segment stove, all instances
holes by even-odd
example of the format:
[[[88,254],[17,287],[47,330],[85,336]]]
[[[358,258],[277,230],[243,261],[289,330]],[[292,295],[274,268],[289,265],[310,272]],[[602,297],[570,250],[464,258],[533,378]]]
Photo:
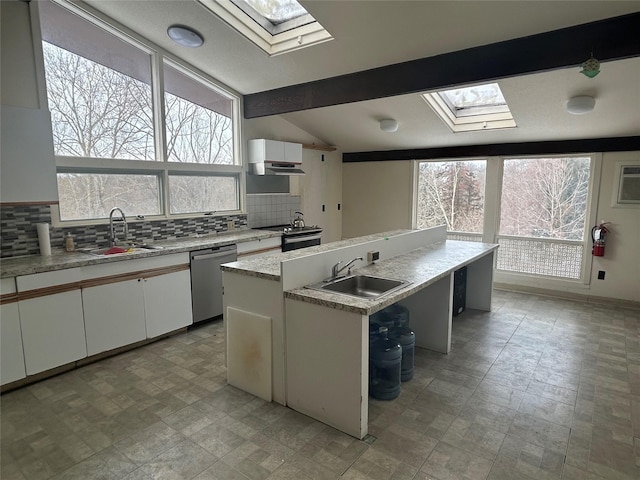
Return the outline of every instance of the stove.
[[[289,224],[264,227],[257,227],[259,229],[282,232],[282,236],[281,247],[283,252],[289,251],[321,244],[321,238],[322,228],[315,226],[293,227]]]

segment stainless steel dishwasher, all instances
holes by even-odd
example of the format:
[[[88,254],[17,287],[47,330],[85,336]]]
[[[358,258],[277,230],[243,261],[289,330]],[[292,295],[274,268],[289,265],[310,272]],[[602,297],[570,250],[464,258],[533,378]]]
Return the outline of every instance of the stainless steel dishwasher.
[[[216,317],[223,314],[222,293],[223,295],[221,264],[237,260],[237,250],[236,245],[220,246],[190,252],[191,283],[192,299],[193,321],[195,323]]]

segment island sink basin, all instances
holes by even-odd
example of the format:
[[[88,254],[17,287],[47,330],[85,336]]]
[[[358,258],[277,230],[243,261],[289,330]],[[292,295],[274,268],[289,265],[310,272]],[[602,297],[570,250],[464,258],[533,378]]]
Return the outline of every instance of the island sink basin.
[[[350,275],[352,276],[343,277],[330,281],[307,286],[307,288],[324,291],[343,294],[361,298],[376,298],[393,292],[407,285],[410,282],[366,275]]]

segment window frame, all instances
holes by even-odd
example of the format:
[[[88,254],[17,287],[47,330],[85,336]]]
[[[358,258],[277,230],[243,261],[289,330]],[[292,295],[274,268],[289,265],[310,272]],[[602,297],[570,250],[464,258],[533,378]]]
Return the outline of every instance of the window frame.
[[[241,96],[222,85],[213,78],[124,27],[87,5],[72,4],[65,0],[49,0],[58,7],[67,9],[95,27],[104,30],[149,55],[150,59],[153,120],[155,153],[155,161],[61,156],[54,155],[56,164],[56,173],[146,174],[158,176],[162,213],[158,215],[146,215],[145,220],[163,220],[200,217],[206,212],[197,212],[185,214],[170,214],[168,180],[169,175],[176,173],[181,175],[234,177],[237,183],[238,209],[218,212],[219,216],[237,215],[245,213],[245,179],[246,171],[241,144]],[[190,79],[201,84],[231,100],[233,159],[233,165],[170,162],[167,158],[166,133],[165,127],[164,80],[163,72],[165,63]],[[36,63],[41,105],[48,109],[46,82],[38,2],[33,2],[29,5],[34,9],[33,21],[37,28],[33,30],[34,45],[37,59],[42,59]],[[59,205],[52,205],[52,225],[60,227],[107,224],[109,219],[83,219],[65,220],[61,219]]]
[[[431,108],[438,117],[455,133],[478,131],[508,128],[517,128],[517,124],[510,109],[508,102],[505,97],[505,104],[499,106],[495,105],[471,107],[466,111],[460,110],[462,113],[458,116],[456,108],[444,93],[452,89],[446,90],[440,90],[422,94],[421,97]],[[491,82],[491,84],[496,84],[504,99],[504,96],[498,82]],[[472,88],[472,86],[464,88]]]
[[[502,188],[504,169],[504,160],[519,159],[587,157],[591,159],[586,213],[583,237],[581,275],[579,279],[573,279],[498,270],[494,272],[494,280],[499,283],[523,285],[529,287],[562,288],[569,284],[587,289],[591,282],[593,263],[591,259],[591,241],[590,233],[591,227],[597,223],[597,204],[600,193],[600,180],[602,168],[602,153],[592,152],[575,154],[518,155],[502,156],[439,158],[414,160],[412,220],[412,228],[417,228],[418,185],[419,181],[420,164],[427,162],[444,162],[482,160],[486,160],[482,243],[498,243],[500,224]],[[446,232],[455,236],[461,232]],[[511,237],[506,234],[501,237]],[[558,242],[568,242],[559,239]]]
[[[317,20],[277,33],[271,33],[255,20],[244,10],[229,0],[195,0],[200,5],[227,24],[271,57],[329,41],[333,39],[331,35]],[[294,25],[301,18],[290,20]]]
[[[439,163],[462,162],[481,161],[485,162],[485,182],[483,194],[483,227],[481,232],[447,231],[447,235],[454,235],[474,237],[479,237],[483,238],[485,227],[487,221],[485,217],[486,213],[487,175],[489,162],[487,157],[473,157],[463,158],[458,157],[454,158],[440,158],[416,160],[414,164],[414,183],[412,217],[412,227],[417,229],[418,215],[418,208],[417,195],[419,194],[420,172],[420,165],[424,163]]]

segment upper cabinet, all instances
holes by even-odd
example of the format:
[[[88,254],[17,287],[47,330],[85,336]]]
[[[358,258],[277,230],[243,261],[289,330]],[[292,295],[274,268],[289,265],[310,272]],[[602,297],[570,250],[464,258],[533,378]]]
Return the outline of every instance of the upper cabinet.
[[[302,162],[302,145],[298,143],[285,142],[281,141],[265,139],[254,139],[249,141],[249,156],[251,163],[269,161],[281,161],[298,163]]]
[[[2,105],[0,109],[1,113],[1,144],[2,172],[0,194],[1,203],[42,202],[56,203],[58,199],[52,129],[49,111],[39,109]]]

